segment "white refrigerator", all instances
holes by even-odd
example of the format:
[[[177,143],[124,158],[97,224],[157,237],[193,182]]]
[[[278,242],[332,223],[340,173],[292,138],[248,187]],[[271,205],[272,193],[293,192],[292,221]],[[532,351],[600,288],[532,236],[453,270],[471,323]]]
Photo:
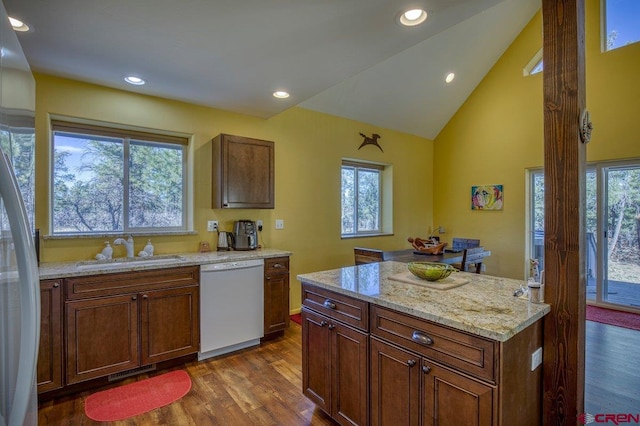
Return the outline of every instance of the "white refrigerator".
[[[39,342],[40,320],[40,299],[38,270],[34,242],[21,194],[8,156],[0,150],[0,426],[11,425],[16,426],[37,424],[37,409],[36,368]]]

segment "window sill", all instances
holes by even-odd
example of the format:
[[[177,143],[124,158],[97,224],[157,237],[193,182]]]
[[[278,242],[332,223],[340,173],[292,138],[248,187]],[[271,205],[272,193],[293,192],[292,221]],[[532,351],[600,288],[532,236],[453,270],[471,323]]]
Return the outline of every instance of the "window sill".
[[[62,234],[48,235],[42,236],[43,240],[56,240],[79,239],[109,238],[126,236],[139,237],[168,236],[198,235],[198,231],[160,231],[156,232],[150,231],[148,232],[119,232],[88,234]]]
[[[353,235],[341,235],[341,239],[346,239],[365,238],[371,237],[390,236],[394,236],[394,233],[386,233],[382,232],[384,233],[363,234]]]

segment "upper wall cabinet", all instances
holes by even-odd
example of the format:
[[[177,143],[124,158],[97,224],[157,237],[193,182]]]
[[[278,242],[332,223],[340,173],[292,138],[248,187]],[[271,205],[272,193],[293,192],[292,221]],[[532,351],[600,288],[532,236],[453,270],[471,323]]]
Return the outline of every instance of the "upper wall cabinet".
[[[231,135],[221,134],[212,140],[213,163],[212,168],[212,208],[241,208],[274,209],[274,142]]]

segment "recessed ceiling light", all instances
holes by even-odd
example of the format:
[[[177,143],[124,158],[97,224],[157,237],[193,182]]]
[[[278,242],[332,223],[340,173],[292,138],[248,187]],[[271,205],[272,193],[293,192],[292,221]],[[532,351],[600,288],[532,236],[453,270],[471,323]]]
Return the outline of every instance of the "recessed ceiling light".
[[[18,19],[9,16],[9,20],[12,27],[15,31],[24,32],[25,32],[29,31],[30,27],[22,21]]]
[[[455,76],[456,75],[452,72],[451,72],[446,75],[445,80],[446,83],[450,83],[454,80]]]
[[[274,93],[273,91],[273,96],[280,99],[284,99],[289,97],[290,95],[288,92],[284,91],[275,91]]]
[[[146,84],[146,81],[143,79],[139,77],[135,76],[125,76],[124,79],[124,81],[130,84],[135,85],[142,85]]]
[[[400,21],[403,25],[408,26],[415,26],[420,24],[424,22],[427,18],[427,12],[422,9],[412,9],[404,12],[400,17]]]

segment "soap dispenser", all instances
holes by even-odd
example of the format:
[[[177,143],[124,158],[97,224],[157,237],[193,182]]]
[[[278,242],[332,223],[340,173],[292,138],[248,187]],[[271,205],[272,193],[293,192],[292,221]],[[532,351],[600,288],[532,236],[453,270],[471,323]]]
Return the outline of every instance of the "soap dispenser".
[[[107,241],[105,241],[105,247],[102,251],[101,253],[104,257],[104,259],[112,259],[113,248],[111,247],[109,242]]]
[[[154,252],[154,247],[149,239],[146,245],[143,250],[149,255],[147,256],[153,256]]]

